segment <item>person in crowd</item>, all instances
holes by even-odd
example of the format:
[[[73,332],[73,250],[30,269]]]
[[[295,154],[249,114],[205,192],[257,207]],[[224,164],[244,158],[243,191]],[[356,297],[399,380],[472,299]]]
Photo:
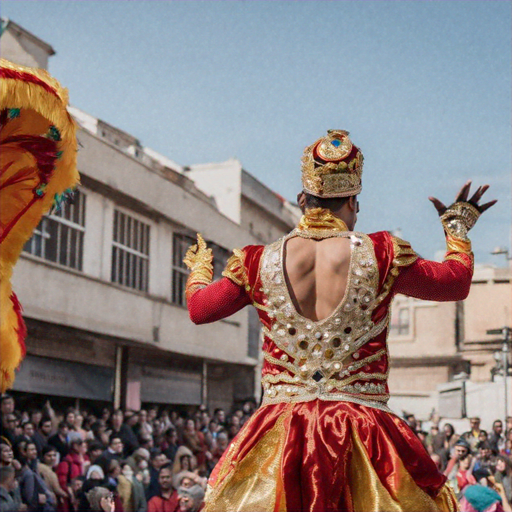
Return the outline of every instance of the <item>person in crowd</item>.
[[[123,479],[119,481],[120,486],[119,491],[125,512],[145,512],[147,509],[147,500],[146,500],[144,487],[142,479],[142,475],[135,473],[130,465],[126,463],[122,463],[121,472]],[[127,487],[124,480],[130,484],[130,499],[126,498],[127,491],[124,489]]]
[[[80,497],[83,489],[83,485],[85,480],[84,476],[80,476],[71,480],[69,487],[69,492],[70,500],[69,498],[70,506],[70,512],[80,512]]]
[[[98,442],[93,440],[86,443],[87,449],[87,456],[90,463],[91,464],[95,464],[98,459],[100,458],[104,451],[103,446],[99,443]]]
[[[510,458],[500,455],[498,455],[496,459],[495,473],[494,475],[496,483],[502,485],[504,490],[505,495],[509,503],[512,503],[512,481],[511,462]]]
[[[101,456],[97,459],[97,463],[101,465],[106,472],[108,464],[111,460],[116,460],[120,461],[123,457],[123,449],[124,447],[122,439],[118,433],[112,433],[110,436],[108,446]]]
[[[156,418],[157,420],[158,414],[158,407],[156,406],[150,406],[148,410],[148,416],[147,421],[151,424],[153,423]]]
[[[0,510],[3,512],[23,512],[27,511],[27,506],[20,501],[19,496],[16,492],[17,484],[15,477],[15,469],[11,466],[0,466]]]
[[[218,425],[225,428],[226,426],[226,416],[225,411],[221,408],[216,408],[214,411],[214,418],[217,422]]]
[[[489,438],[489,442],[494,455],[498,455],[504,447],[505,443],[505,438],[503,430],[503,422],[498,419],[493,422],[492,426],[492,430]]]
[[[14,459],[14,454],[12,449],[9,444],[1,443],[0,446],[0,467],[7,466],[12,466],[17,471],[21,470],[21,466],[18,460]]]
[[[151,451],[155,446],[153,435],[145,434],[139,437],[138,436],[139,447],[145,448],[146,450]]]
[[[228,436],[226,432],[219,432],[217,438],[216,447],[212,454],[212,461],[213,468],[217,464],[225,450],[227,449],[229,442]]]
[[[44,448],[48,445],[48,441],[51,436],[52,432],[52,422],[51,418],[47,416],[43,416],[39,421],[37,430],[34,433],[32,437],[37,447],[39,456],[42,457],[43,452]]]
[[[178,436],[176,430],[172,427],[165,431],[164,440],[162,444],[161,449],[165,454],[170,462],[173,463],[177,451],[179,447],[178,440]]]
[[[504,512],[503,503],[502,505],[503,500],[499,493],[490,487],[482,485],[470,485],[465,488],[464,494],[460,501],[461,512]]]
[[[179,509],[179,499],[177,491],[173,488],[172,481],[172,470],[170,464],[165,464],[159,470],[158,478],[159,488],[158,493],[151,497],[148,502],[148,512],[177,512]]]
[[[54,446],[48,445],[43,448],[42,455],[42,459],[38,466],[38,470],[39,474],[55,497],[55,502],[58,503],[68,498],[68,494],[64,487],[63,489],[60,484],[56,473],[57,463],[57,452]]]
[[[37,446],[31,441],[22,440],[19,444],[19,449],[22,465],[19,476],[19,483],[22,500],[27,506],[28,512],[55,512],[56,503],[52,499],[52,493],[37,471],[38,462],[37,457]]]
[[[459,461],[458,468],[456,475],[456,481],[457,483],[456,490],[460,496],[466,486],[470,485],[474,485],[477,483],[476,479],[473,474],[474,460],[471,454],[469,454]]]
[[[84,417],[81,413],[77,412],[75,416],[74,427],[75,431],[84,442],[87,438],[87,431],[83,428],[84,422]]]
[[[197,484],[187,488],[179,488],[178,490],[179,504],[178,508],[179,512],[198,512],[201,508],[204,498],[205,494],[204,490],[201,486]]]
[[[199,431],[196,428],[194,420],[188,419],[185,424],[185,429],[183,433],[183,437],[184,445],[190,449],[196,458],[199,470],[204,470],[206,467],[206,460],[211,458],[211,455],[208,451],[205,442],[204,435]]]
[[[492,453],[491,444],[487,441],[480,441],[477,446],[478,455],[477,455],[475,464],[474,469],[475,472],[483,468],[487,469],[491,473],[493,472],[495,464],[495,458]]]
[[[16,439],[16,443],[18,443],[23,440],[27,441],[28,442],[33,442],[34,440],[35,428],[33,423],[29,421],[26,421],[22,426],[22,434]]]
[[[104,420],[101,419],[96,421],[91,424],[91,430],[87,434],[87,439],[93,440],[99,443],[103,446],[108,446],[109,442],[109,436],[107,430],[107,426]]]
[[[460,438],[457,442],[454,447],[454,452],[444,471],[444,475],[447,476],[449,481],[453,483],[456,481],[456,476],[459,466],[460,461],[466,458],[470,453],[470,445],[464,438]]]
[[[153,429],[152,425],[148,421],[148,414],[146,410],[143,409],[138,412],[138,420],[133,429],[134,433],[139,437],[141,437],[145,435],[150,436],[153,434]]]
[[[176,474],[182,471],[194,471],[197,466],[196,460],[193,454],[187,446],[181,445],[177,451],[173,465],[173,473]]]
[[[62,501],[61,512],[67,512],[72,510],[72,504],[74,497],[74,495],[71,489],[71,481],[76,478],[84,475],[88,466],[88,462],[86,456],[86,444],[78,437],[74,437],[70,442],[69,452],[57,466],[56,472],[61,488],[67,491],[68,495],[67,499]]]
[[[57,433],[52,436],[48,439],[48,444],[55,447],[59,455],[60,461],[68,454],[69,450],[69,429],[67,423],[64,421],[60,421],[58,425]]]
[[[130,426],[123,422],[124,418],[123,410],[117,409],[112,416],[112,429],[110,435],[117,434],[121,440],[123,445],[123,456],[129,456],[133,451],[139,447],[137,439]]]
[[[120,479],[124,482],[124,478],[121,474],[121,467],[120,463],[117,459],[113,459],[108,462],[107,469],[105,475],[106,477],[107,487],[113,491],[114,496],[115,508],[119,511],[124,512],[123,504],[120,496],[119,489],[119,485]],[[127,492],[131,493],[131,490]]]
[[[101,486],[97,486],[88,491],[86,495],[89,506],[89,510],[92,512],[115,512],[116,508],[115,507],[114,497],[113,492],[106,488]]]
[[[2,427],[1,431],[2,437],[10,446],[14,446],[16,442],[17,434],[16,430],[19,423],[17,416],[13,413],[7,413],[2,416]],[[7,403],[10,403],[10,400],[7,400]]]
[[[146,490],[146,497],[148,501],[154,496],[158,495],[160,491],[159,482],[159,478],[160,470],[163,466],[167,465],[168,461],[166,455],[162,453],[159,449],[154,449],[150,455],[150,460],[149,471],[150,479],[149,484]]]
[[[469,443],[470,447],[470,453],[476,453],[477,449],[477,445],[480,441],[479,437],[480,435],[480,425],[481,421],[479,417],[473,417],[469,419],[470,423],[470,430],[462,434],[462,437]]]

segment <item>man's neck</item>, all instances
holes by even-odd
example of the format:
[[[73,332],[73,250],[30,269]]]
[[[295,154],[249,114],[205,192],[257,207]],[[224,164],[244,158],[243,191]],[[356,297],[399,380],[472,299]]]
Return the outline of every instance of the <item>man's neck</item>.
[[[168,490],[162,490],[161,492],[161,496],[165,499],[170,499],[172,495],[173,491],[172,489]]]

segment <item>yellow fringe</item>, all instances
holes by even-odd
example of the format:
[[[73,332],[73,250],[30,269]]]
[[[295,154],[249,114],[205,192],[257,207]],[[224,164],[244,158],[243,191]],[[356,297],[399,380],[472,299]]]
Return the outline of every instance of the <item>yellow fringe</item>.
[[[18,367],[21,361],[21,350],[18,340],[18,320],[10,297],[12,292],[10,281],[13,269],[25,244],[42,217],[51,208],[56,194],[61,194],[78,183],[79,175],[76,166],[77,143],[76,138],[76,124],[67,110],[68,92],[44,70],[30,68],[14,64],[4,59],[0,59],[1,67],[31,74],[46,83],[56,92],[57,96],[49,92],[39,85],[18,79],[1,79],[0,84],[0,109],[20,109],[23,117],[23,109],[35,111],[46,119],[60,131],[61,139],[57,144],[58,151],[62,152],[62,156],[56,161],[55,168],[47,184],[44,196],[40,199],[24,214],[2,242],[0,248],[0,387],[2,391],[11,386],[14,378],[14,369]],[[5,206],[10,206],[9,197],[0,197],[0,202]]]

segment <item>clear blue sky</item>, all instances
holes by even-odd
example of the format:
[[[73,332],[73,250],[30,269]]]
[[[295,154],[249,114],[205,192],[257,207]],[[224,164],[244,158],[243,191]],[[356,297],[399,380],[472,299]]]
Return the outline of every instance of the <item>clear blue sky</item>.
[[[422,256],[431,258],[445,246],[436,213],[426,196],[436,195],[448,203],[466,179],[492,184],[488,197],[501,201],[481,219],[472,234],[477,261],[504,264],[504,258],[488,255],[496,245],[511,246],[511,3],[507,1],[139,1],[2,1],[2,16],[7,16],[53,46],[57,53],[50,61],[50,71],[69,89],[72,104],[138,137],[143,143],[183,165],[238,157],[249,172],[292,201],[300,187],[300,158],[303,149],[330,128],[347,128],[366,156],[359,228],[364,231],[401,228],[404,236]]]

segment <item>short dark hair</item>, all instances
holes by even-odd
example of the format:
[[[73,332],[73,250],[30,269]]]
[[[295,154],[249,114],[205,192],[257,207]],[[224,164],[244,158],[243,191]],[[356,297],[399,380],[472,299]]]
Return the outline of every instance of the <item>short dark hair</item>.
[[[343,207],[344,204],[348,201],[350,197],[323,198],[304,192],[305,196],[305,204],[306,208],[321,208],[328,209],[332,211],[336,211]]]
[[[47,445],[43,447],[42,451],[42,455],[43,457],[48,453],[53,452],[57,452],[57,450],[54,446],[50,445]]]
[[[50,422],[48,421],[52,422],[52,419],[48,416],[43,416],[39,422],[38,426],[40,429],[43,425],[45,423]]]
[[[122,443],[122,439],[120,435],[120,434],[113,432],[115,433],[111,433],[109,437],[109,445],[111,445],[114,439],[119,439]]]
[[[160,468],[159,473],[163,470],[168,470],[172,473],[173,472],[172,465],[171,463],[166,463]]]
[[[156,448],[157,449],[152,449],[150,453],[150,461],[153,461],[154,459],[162,454],[162,452],[160,449]]]
[[[487,441],[480,441],[477,445],[477,449],[486,449],[491,450],[491,446],[489,442]]]

